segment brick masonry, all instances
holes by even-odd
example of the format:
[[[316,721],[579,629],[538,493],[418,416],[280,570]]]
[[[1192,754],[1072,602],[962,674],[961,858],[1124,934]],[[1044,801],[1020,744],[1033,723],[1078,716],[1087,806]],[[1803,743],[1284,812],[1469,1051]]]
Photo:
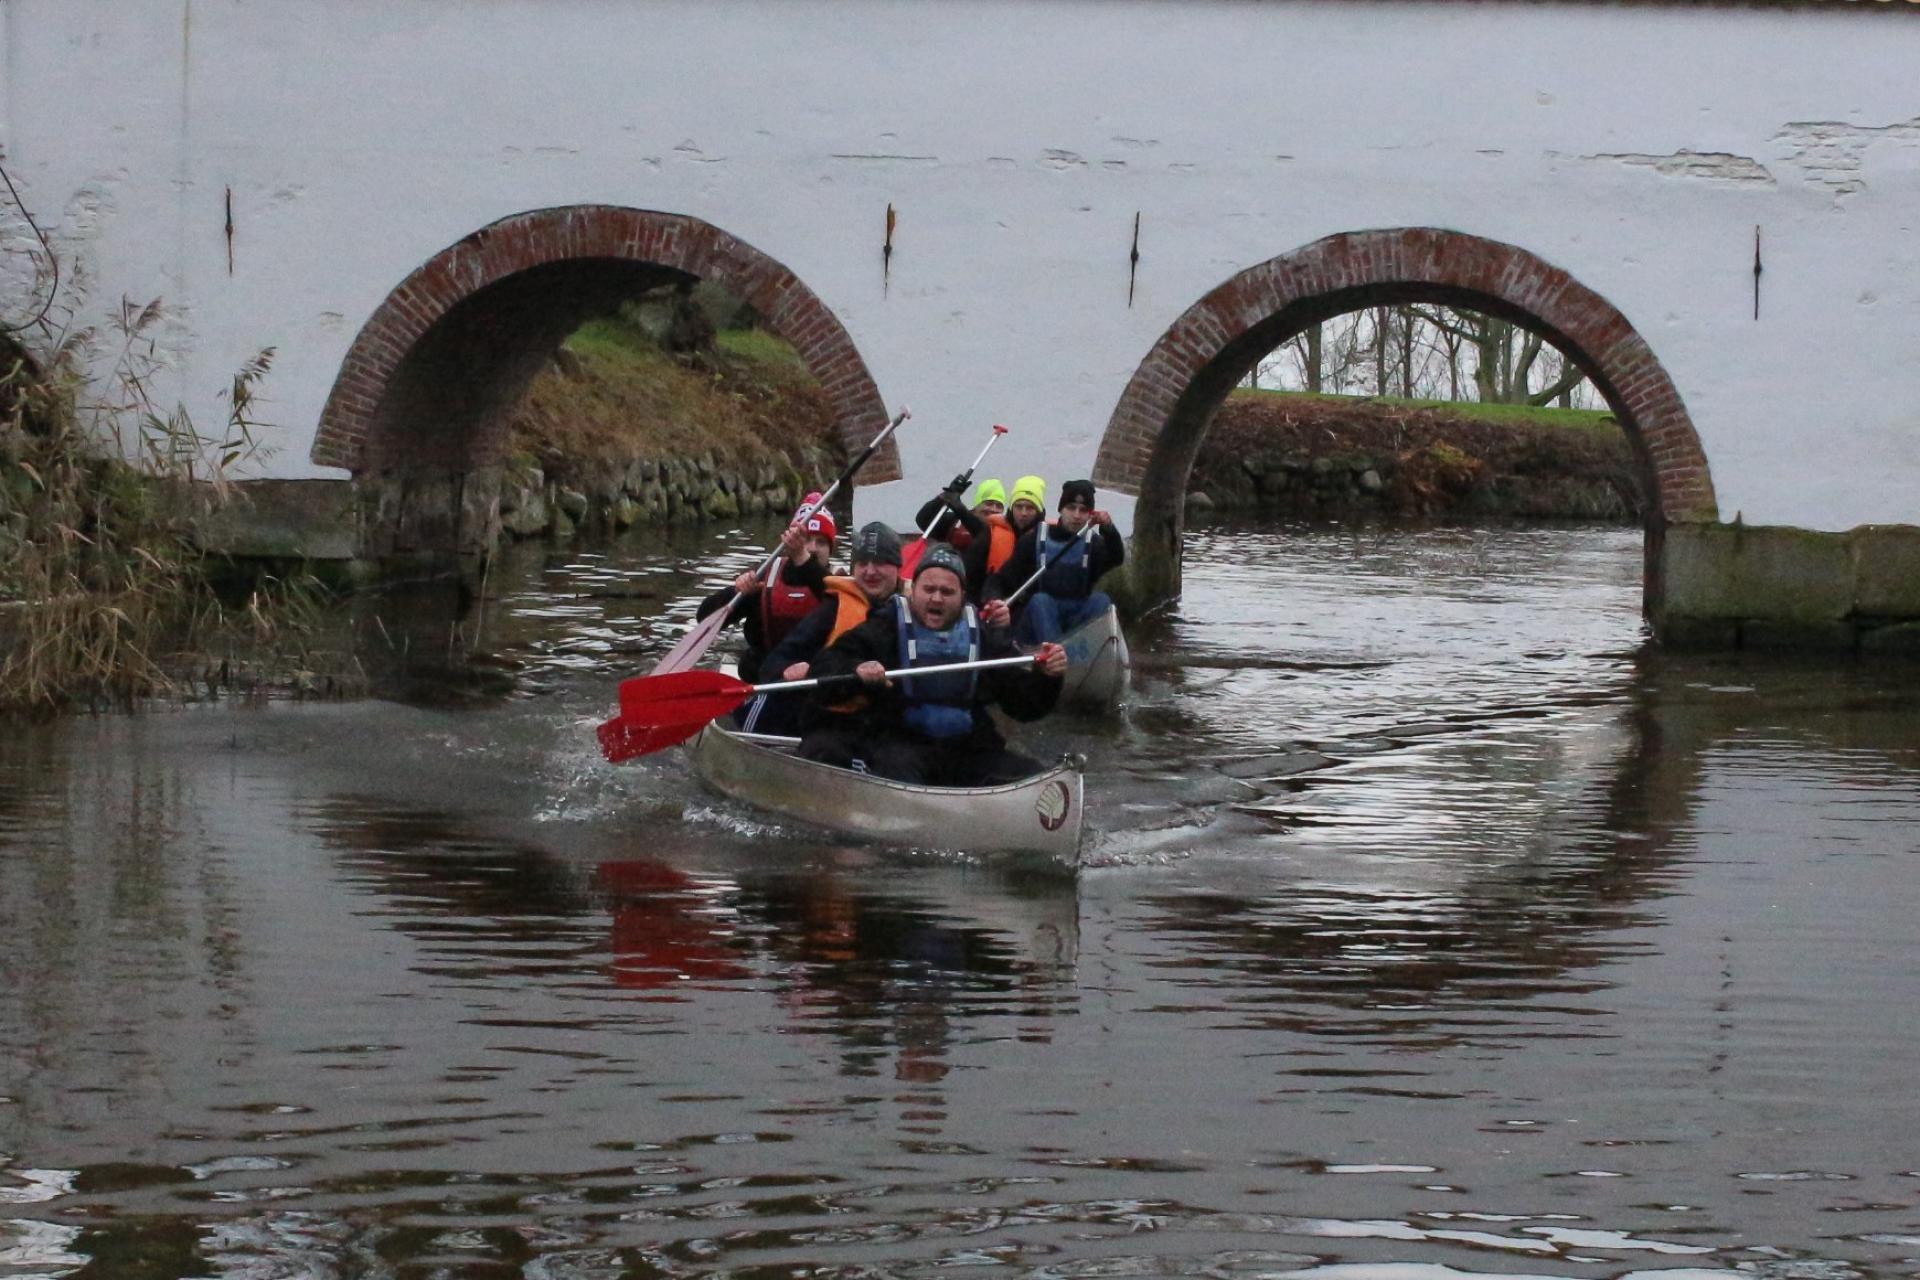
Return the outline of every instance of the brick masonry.
[[[1670,523],[1716,520],[1717,504],[1706,458],[1680,395],[1646,343],[1612,304],[1552,265],[1513,245],[1435,228],[1405,228],[1338,234],[1248,269],[1217,287],[1176,320],[1138,366],[1113,413],[1096,457],[1096,482],[1141,497],[1156,508],[1177,510],[1196,440],[1171,440],[1168,427],[1191,434],[1256,358],[1310,322],[1362,306],[1414,297],[1496,312],[1543,330],[1585,368],[1632,437],[1659,520]],[[1155,457],[1170,445],[1156,475]]]
[[[784,266],[734,236],[695,218],[613,206],[573,206],[520,213],[476,231],[429,260],[398,285],[361,329],[343,362],[320,421],[310,456],[316,464],[346,468],[358,477],[375,466],[405,469],[415,449],[411,437],[417,425],[382,410],[402,364],[456,306],[489,288],[536,269],[597,261],[682,274],[718,283],[755,307],[770,328],[789,342],[825,389],[850,452],[863,448],[889,420],[877,386],[846,330],[818,296]],[[435,468],[477,469],[497,463],[499,436],[484,424],[455,421],[421,434]],[[902,470],[891,440],[860,473],[863,484],[899,479]],[[446,427],[462,433],[458,445],[465,458],[445,457]],[[547,342],[551,335],[535,331],[527,341]]]

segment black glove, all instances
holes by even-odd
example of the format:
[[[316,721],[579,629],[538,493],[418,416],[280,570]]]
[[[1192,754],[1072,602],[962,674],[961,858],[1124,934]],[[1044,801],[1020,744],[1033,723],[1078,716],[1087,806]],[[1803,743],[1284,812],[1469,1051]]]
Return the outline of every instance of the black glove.
[[[970,473],[963,473],[956,476],[943,491],[957,495],[964,493],[970,483]]]

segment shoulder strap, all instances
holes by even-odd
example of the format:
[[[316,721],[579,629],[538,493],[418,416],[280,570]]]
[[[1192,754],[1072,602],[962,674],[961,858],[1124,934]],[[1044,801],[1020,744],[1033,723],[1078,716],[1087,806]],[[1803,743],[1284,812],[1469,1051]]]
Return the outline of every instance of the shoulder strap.
[[[917,658],[917,639],[907,602],[904,597],[896,595],[892,601],[895,608],[896,633],[898,638],[899,658],[903,666],[912,668]]]

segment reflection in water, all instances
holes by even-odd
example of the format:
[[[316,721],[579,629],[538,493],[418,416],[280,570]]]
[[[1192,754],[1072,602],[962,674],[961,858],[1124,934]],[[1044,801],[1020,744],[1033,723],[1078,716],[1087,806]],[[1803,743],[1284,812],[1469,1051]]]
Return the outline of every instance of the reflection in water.
[[[616,550],[531,566],[476,625],[522,675],[522,697],[468,704],[193,710],[17,733],[0,746],[0,1275],[298,1276],[822,1274],[1283,1275],[1380,1280],[1468,1275],[1845,1277],[1911,1274],[1920,1250],[1914,1059],[1920,742],[1909,670],[1662,659],[1637,652],[1638,537],[1612,530],[1268,531],[1225,528],[1196,535],[1186,600],[1139,635],[1143,676],[1121,723],[1051,723],[1041,744],[1087,753],[1102,866],[1075,885],[825,843],[699,793],[674,756],[605,769],[589,734],[619,675],[669,643],[692,563],[750,556],[752,533],[625,560]]]

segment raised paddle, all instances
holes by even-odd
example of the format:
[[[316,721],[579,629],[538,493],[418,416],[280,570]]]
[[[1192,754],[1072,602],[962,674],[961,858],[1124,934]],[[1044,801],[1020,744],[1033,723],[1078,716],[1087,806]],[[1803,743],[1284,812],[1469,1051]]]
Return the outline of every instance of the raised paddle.
[[[609,761],[617,762],[661,750],[692,736],[710,722],[726,714],[759,694],[795,690],[825,685],[850,685],[862,682],[856,673],[753,685],[718,671],[701,669],[636,678],[621,684],[621,714],[599,726],[598,735],[603,753]],[[889,680],[1030,664],[1038,660],[1038,654],[887,671]]]
[[[726,604],[695,625],[654,667],[651,674],[660,675],[687,670],[695,666],[728,622],[742,594],[736,591]],[[899,413],[849,464],[846,468],[821,495],[820,499],[798,513],[795,520],[803,520],[815,511],[825,507],[834,494],[853,477],[903,421],[911,417],[910,408],[903,406]],[[766,574],[784,552],[777,547],[756,568],[755,577]]]
[[[919,531],[918,536],[903,549],[902,576],[910,579],[932,535],[952,512],[944,505],[934,515],[926,528]],[[994,424],[992,434],[986,444],[967,469],[950,483],[949,488],[964,491],[987,454],[998,440],[1010,431],[1005,425]]]

